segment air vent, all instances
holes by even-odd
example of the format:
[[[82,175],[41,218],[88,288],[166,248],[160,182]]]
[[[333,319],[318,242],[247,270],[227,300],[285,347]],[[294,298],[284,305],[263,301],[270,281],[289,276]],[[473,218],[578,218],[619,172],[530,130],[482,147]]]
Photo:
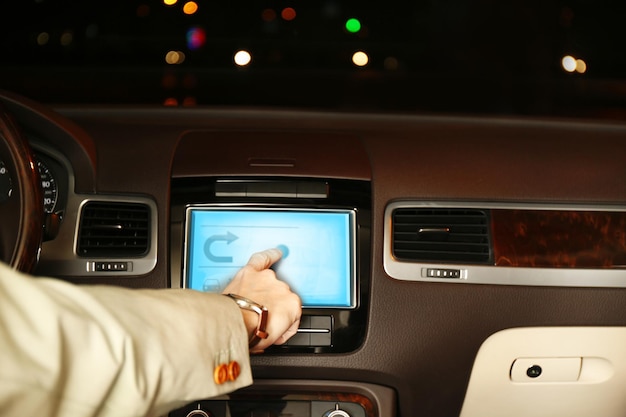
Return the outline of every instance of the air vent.
[[[144,255],[148,252],[150,243],[150,210],[148,205],[135,203],[100,202],[89,202],[83,206],[79,228],[77,254],[83,257],[136,257]]]
[[[489,223],[487,214],[484,210],[467,209],[420,208],[400,208],[393,211],[392,217],[393,227],[392,248],[394,256],[400,260],[426,262],[481,263],[489,263],[491,256],[489,236]]]

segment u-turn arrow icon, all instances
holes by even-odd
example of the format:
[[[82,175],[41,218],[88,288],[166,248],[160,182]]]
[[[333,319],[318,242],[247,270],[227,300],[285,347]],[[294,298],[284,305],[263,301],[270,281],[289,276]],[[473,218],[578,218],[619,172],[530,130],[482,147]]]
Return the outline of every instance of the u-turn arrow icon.
[[[214,242],[222,241],[226,242],[228,245],[239,238],[237,236],[230,232],[225,233],[227,234],[221,235],[213,235],[207,239],[204,245],[204,251],[207,258],[212,261],[218,263],[232,263],[234,259],[230,256],[217,256],[212,253],[211,248]]]

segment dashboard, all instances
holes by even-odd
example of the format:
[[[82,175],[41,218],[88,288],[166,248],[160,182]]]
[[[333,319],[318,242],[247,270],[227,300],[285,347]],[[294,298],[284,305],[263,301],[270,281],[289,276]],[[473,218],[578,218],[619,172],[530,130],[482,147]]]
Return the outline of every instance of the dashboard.
[[[288,253],[280,267],[287,276],[297,260],[309,269],[296,271],[306,279],[291,284],[307,295],[301,330],[291,343],[252,357],[255,385],[224,397],[200,400],[172,413],[170,417],[243,416],[359,417],[396,416],[555,415],[557,402],[571,414],[623,415],[624,406],[609,399],[621,393],[625,374],[622,331],[626,323],[626,127],[623,123],[552,119],[445,116],[227,108],[98,107],[48,106],[2,91],[0,101],[23,130],[36,156],[44,201],[45,231],[36,273],[80,284],[105,284],[136,288],[190,288],[219,292],[226,270],[259,245],[280,244]],[[0,199],[10,199],[13,179],[0,161]],[[607,393],[605,402],[590,401],[600,392]]]

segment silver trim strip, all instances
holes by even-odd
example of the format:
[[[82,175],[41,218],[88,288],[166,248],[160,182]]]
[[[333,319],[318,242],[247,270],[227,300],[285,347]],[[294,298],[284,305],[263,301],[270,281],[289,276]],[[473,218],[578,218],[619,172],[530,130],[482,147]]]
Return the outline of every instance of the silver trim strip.
[[[605,287],[626,288],[626,269],[615,268],[611,269],[551,268],[507,267],[491,265],[445,264],[407,262],[394,258],[391,245],[392,237],[392,211],[398,208],[424,207],[437,208],[505,209],[528,210],[566,210],[608,212],[626,212],[626,206],[573,204],[482,202],[457,202],[410,200],[392,202],[386,207],[384,217],[383,265],[385,271],[391,278],[404,281],[504,285],[579,287]],[[461,271],[461,278],[439,278],[429,277],[423,272],[429,269],[453,269]]]
[[[315,328],[298,328],[296,333],[311,334],[321,334],[330,333],[330,329],[326,329],[320,328],[319,329]]]

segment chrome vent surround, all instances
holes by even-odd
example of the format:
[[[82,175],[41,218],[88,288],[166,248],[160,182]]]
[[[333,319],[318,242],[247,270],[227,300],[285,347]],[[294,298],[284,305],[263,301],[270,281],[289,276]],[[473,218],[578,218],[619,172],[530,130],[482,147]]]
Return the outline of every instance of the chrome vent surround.
[[[151,220],[151,211],[148,205],[140,203],[105,201],[89,201],[82,207],[78,233],[77,255],[83,257],[140,257],[146,255],[150,250]]]
[[[480,209],[413,207],[405,207],[392,210],[392,248],[393,256],[400,261],[419,262],[433,262],[483,264],[488,264],[492,259],[488,212]]]
[[[385,208],[384,221],[383,264],[385,272],[389,277],[400,281],[457,284],[519,285],[524,286],[553,287],[626,288],[626,268],[559,268],[525,267],[496,265],[494,248],[498,246],[492,228],[492,214],[496,210],[524,210],[535,211],[556,210],[602,212],[626,212],[626,206],[587,204],[553,204],[514,202],[456,201],[439,201],[400,200],[389,203]],[[403,220],[416,219],[415,215],[423,212],[435,214],[426,214],[429,224],[432,228],[434,215],[449,213],[453,215],[478,212],[476,217],[481,217],[483,212],[486,216],[488,235],[492,252],[490,262],[479,263],[461,262],[456,254],[453,261],[445,261],[430,259],[421,252],[398,247],[397,254],[395,246],[412,243],[418,239],[406,239],[402,229],[396,237],[396,230],[401,224],[403,229],[407,224],[414,230],[416,225]],[[445,225],[435,224],[440,227],[450,227],[450,231],[455,229],[449,220]],[[404,218],[407,214],[412,216]]]

